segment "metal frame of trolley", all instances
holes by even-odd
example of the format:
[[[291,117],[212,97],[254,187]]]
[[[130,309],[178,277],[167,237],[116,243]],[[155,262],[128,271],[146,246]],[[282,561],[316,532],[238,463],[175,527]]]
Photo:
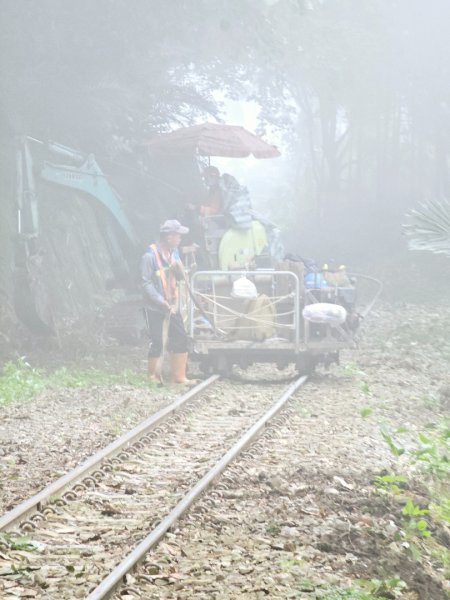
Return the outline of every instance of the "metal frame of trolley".
[[[194,342],[194,355],[200,362],[201,369],[207,373],[215,371],[228,372],[235,363],[244,368],[256,362],[276,363],[280,369],[293,362],[300,372],[310,371],[319,361],[326,364],[337,361],[339,350],[354,345],[353,336],[342,328],[325,324],[317,325],[308,323],[302,316],[302,309],[306,303],[319,302],[311,290],[305,290],[297,275],[291,271],[266,269],[248,271],[196,271],[191,278],[191,290],[196,302],[189,302],[189,333]],[[233,282],[244,276],[253,282],[257,288],[259,300],[232,297]]]

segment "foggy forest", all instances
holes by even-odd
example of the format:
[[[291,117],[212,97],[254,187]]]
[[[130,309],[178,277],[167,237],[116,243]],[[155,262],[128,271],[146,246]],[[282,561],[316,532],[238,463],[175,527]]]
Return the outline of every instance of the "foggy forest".
[[[0,598],[113,598],[375,600],[445,600],[450,594],[450,498],[449,494],[450,322],[450,2],[437,0],[0,0],[0,515]]]

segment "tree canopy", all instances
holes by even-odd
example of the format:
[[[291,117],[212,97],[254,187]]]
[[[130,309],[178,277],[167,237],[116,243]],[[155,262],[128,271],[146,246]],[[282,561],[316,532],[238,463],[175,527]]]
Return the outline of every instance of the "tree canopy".
[[[447,0],[436,0],[431,5],[417,0],[173,0],[77,0],[0,0],[0,139],[3,159],[0,222],[3,226],[0,289],[6,290],[12,253],[7,232],[13,227],[13,150],[9,144],[15,136],[26,135],[53,140],[107,158],[127,155],[128,165],[138,160],[132,153],[143,140],[181,125],[222,118],[219,96],[259,105],[259,132],[278,130],[290,162],[277,194],[289,205],[289,212],[275,202],[270,209],[279,215],[291,240],[315,241],[334,240],[326,250],[356,252],[377,243],[382,222],[384,240],[379,249],[386,251],[399,244],[403,214],[425,198],[449,196],[448,158],[450,150],[450,46],[447,33],[450,5]],[[276,168],[269,168],[266,175],[276,179]]]

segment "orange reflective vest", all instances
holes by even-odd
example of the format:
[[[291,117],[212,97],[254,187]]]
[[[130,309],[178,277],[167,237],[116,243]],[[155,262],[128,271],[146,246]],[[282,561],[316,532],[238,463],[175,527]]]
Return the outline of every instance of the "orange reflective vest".
[[[159,270],[154,273],[160,278],[163,291],[164,299],[171,305],[175,304],[178,298],[177,280],[171,268],[177,263],[171,254],[170,265],[164,266],[160,252],[156,244],[153,244],[149,246],[154,252],[158,269]],[[166,272],[168,272],[168,276],[167,278]]]

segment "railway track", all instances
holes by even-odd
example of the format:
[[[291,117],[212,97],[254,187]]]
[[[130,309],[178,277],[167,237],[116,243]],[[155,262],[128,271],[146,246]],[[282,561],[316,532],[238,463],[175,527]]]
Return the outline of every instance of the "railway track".
[[[109,597],[123,582],[125,575],[133,569],[205,490],[215,482],[223,471],[260,433],[307,378],[302,378],[290,385],[279,398],[281,384],[254,384],[243,386],[240,400],[227,398],[225,384],[213,376],[111,444],[79,467],[0,518],[0,531],[4,531],[0,548],[1,598],[25,597],[55,599],[87,598],[94,600]]]

